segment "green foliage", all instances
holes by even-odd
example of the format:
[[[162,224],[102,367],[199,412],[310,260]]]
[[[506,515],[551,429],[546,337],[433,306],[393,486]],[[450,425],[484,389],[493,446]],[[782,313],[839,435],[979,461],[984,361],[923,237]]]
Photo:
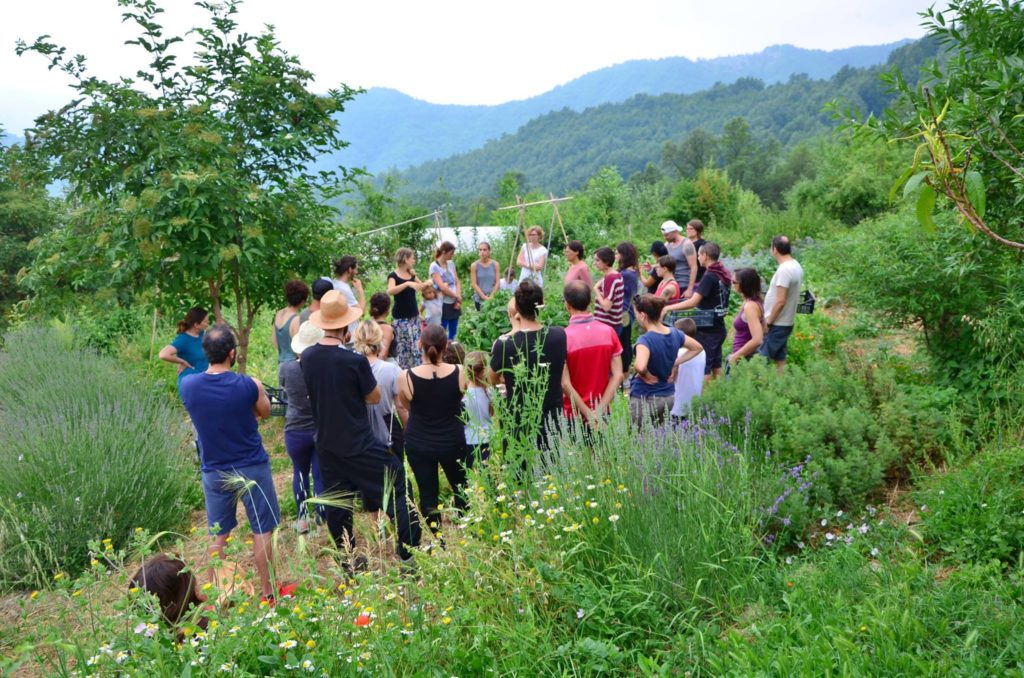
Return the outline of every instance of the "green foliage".
[[[339,176],[332,172],[311,173],[307,168],[319,154],[342,147],[334,115],[355,93],[344,85],[321,96],[306,89],[314,76],[281,49],[270,26],[259,36],[238,31],[237,2],[201,4],[209,13],[209,26],[198,27],[193,63],[179,68],[172,47],[183,38],[166,36],[158,18],[162,11],[152,0],[123,1],[125,20],[137,28],[139,36],[130,42],[144,50],[152,62],[135,76],[106,81],[87,74],[84,58],[71,57],[44,36],[31,45],[20,43],[18,53],[35,52],[70,76],[77,99],[58,111],[38,118],[26,145],[51,164],[48,179],[67,181],[75,209],[73,219],[45,239],[25,283],[36,294],[64,286],[85,290],[154,288],[167,308],[177,308],[182,299],[209,299],[218,317],[222,302],[231,301],[240,338],[239,368],[244,371],[249,329],[259,307],[278,299],[284,280],[321,268],[330,238],[333,211],[323,203],[340,189]]]
[[[1020,262],[1020,255],[985,238],[964,239],[950,224],[948,215],[940,217],[941,227],[932,233],[924,232],[905,211],[860,224],[859,228],[825,245],[823,251],[841,296],[854,305],[872,309],[889,324],[902,327],[921,326],[924,345],[936,365],[939,382],[991,402],[1019,402],[1016,391],[991,388],[999,380],[1013,379],[1020,369],[1014,357],[1024,352],[1024,269]]]
[[[901,552],[870,555],[853,548],[833,548],[817,552],[774,571],[764,584],[768,598],[752,605],[747,615],[713,638],[703,655],[701,675],[725,676],[868,675],[940,676],[957,675],[1015,675],[1024,664],[1024,645],[1019,634],[1024,627],[1024,616],[1019,601],[1020,576],[1005,578],[991,568],[969,567],[949,573],[927,566]]]
[[[59,202],[49,197],[44,186],[33,178],[35,168],[31,167],[32,158],[19,146],[0,148],[0,325],[4,322],[2,315],[7,308],[22,298],[18,288],[18,277],[23,275],[32,258],[31,247],[33,240],[52,229],[56,223],[60,209]],[[3,131],[0,127],[0,138]]]
[[[782,150],[831,131],[835,124],[821,108],[836,96],[852,102],[859,110],[880,114],[893,97],[877,79],[883,67],[864,69],[842,69],[827,81],[794,76],[788,82],[767,86],[754,78],[743,78],[693,94],[638,95],[621,103],[598,105],[579,113],[566,108],[532,119],[516,132],[491,141],[479,149],[444,159],[424,163],[402,172],[410,191],[429,191],[440,175],[453,195],[464,197],[486,195],[509,168],[525,175],[525,185],[562,193],[581,186],[602,167],[616,166],[625,178],[645,170],[648,163],[661,161],[666,142],[682,143],[698,127],[713,135],[721,135],[726,124],[742,115],[758,150],[751,155],[739,148],[734,169],[753,182],[764,178],[756,175],[762,166],[773,167],[778,153],[770,139],[775,139]],[[916,65],[934,53],[935,45],[930,43],[922,48],[911,45],[895,50],[890,59],[904,66],[908,81],[916,81]],[[769,183],[762,190],[778,193]],[[687,173],[692,163],[681,169]]]
[[[867,387],[857,376],[828,361],[821,360],[802,366],[787,366],[786,374],[779,376],[759,359],[734,367],[730,378],[707,389],[702,400],[711,411],[738,423],[749,417],[749,434],[754,439],[762,439],[780,463],[795,465],[810,457],[807,467],[814,476],[812,503],[844,507],[859,506],[882,486],[886,471],[898,458],[898,451],[878,422]]]
[[[511,296],[511,292],[497,291],[490,299],[482,303],[480,312],[467,312],[460,322],[459,340],[469,351],[476,350],[490,351],[495,340],[503,333],[508,331],[510,326],[507,310],[507,306]]]
[[[957,563],[985,563],[990,560],[997,560],[1008,566],[1018,565],[1024,547],[1024,449],[1017,447],[992,447],[981,452],[963,466],[924,479],[914,493],[914,502],[920,506],[921,532],[931,553],[937,557]]]
[[[811,210],[851,226],[885,211],[889,206],[886,195],[893,176],[906,161],[906,152],[886,142],[846,134],[840,135],[830,142],[817,144],[811,157],[813,164],[813,178],[806,178],[797,183],[786,195],[786,204],[799,210]]]
[[[180,527],[184,516],[198,503],[198,483],[194,468],[194,453],[184,446],[186,428],[182,416],[159,392],[147,389],[124,375],[113,361],[83,349],[69,348],[66,334],[27,326],[7,336],[0,357],[0,460],[8,470],[0,479],[0,588],[38,586],[56,571],[76,573],[88,566],[88,540],[108,537],[115,546],[124,544],[136,526],[162,530]]]
[[[1024,156],[1024,116],[1019,115],[1024,99],[1019,83],[1024,77],[1024,62],[1020,57],[1020,47],[1024,39],[1024,7],[1015,1],[953,0],[943,9],[932,7],[922,12],[931,39],[947,50],[946,60],[928,63],[917,87],[903,79],[897,70],[887,77],[900,96],[881,120],[868,120],[867,128],[891,140],[909,141],[918,147],[912,163],[896,185],[917,177],[918,217],[923,226],[934,228],[932,213],[936,206],[936,195],[945,196],[956,209],[963,223],[1001,244],[1024,250],[1024,218],[1019,207],[1024,196],[1024,177],[1019,168]]]
[[[682,179],[676,184],[670,197],[666,202],[664,216],[682,225],[694,218],[700,219],[710,227],[730,228],[736,224],[738,195],[725,173],[717,170],[701,170],[693,180]]]
[[[340,242],[332,245],[332,250],[341,254],[355,253],[359,259],[361,270],[390,271],[395,265],[395,254],[401,246],[413,249],[419,262],[432,260],[433,254],[435,219],[431,216],[365,236],[361,234],[422,216],[431,211],[408,203],[397,196],[398,179],[389,174],[378,188],[373,181],[363,180],[356,183],[357,195],[348,201],[351,210],[345,214],[343,225],[346,230],[340,237]]]

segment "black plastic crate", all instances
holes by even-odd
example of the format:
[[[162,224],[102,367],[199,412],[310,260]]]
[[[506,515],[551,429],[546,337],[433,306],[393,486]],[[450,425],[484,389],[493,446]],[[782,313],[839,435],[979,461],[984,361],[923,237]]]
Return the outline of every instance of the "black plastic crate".
[[[284,389],[278,388],[263,384],[266,393],[270,401],[271,407],[270,416],[274,417],[281,416],[285,416],[287,409],[287,399]]]
[[[816,299],[809,289],[803,291],[801,294],[801,300],[797,307],[797,313],[802,314],[813,314],[815,306]]]

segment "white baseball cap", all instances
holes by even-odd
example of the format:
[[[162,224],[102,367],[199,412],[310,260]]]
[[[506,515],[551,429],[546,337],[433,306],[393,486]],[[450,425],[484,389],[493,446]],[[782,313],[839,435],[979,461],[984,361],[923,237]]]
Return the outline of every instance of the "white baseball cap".
[[[680,227],[675,221],[671,220],[666,220],[661,226],[661,233],[666,234],[672,232],[681,232],[682,229]]]

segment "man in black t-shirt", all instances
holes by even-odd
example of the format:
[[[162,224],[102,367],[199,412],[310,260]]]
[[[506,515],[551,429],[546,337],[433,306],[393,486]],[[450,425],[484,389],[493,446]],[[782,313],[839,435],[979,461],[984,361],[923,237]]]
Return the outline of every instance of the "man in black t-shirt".
[[[303,351],[300,362],[316,428],[316,448],[326,494],[359,492],[366,506],[373,508],[386,506],[389,517],[396,523],[398,535],[398,554],[404,560],[412,557],[407,548],[419,545],[421,533],[418,520],[410,513],[407,503],[404,466],[373,434],[365,405],[379,402],[381,395],[367,358],[342,346],[347,340],[347,326],[361,316],[361,310],[348,304],[343,295],[333,289],[322,297],[320,309],[311,315],[310,323],[325,330],[325,336],[320,342]],[[354,544],[352,509],[343,507],[327,506],[327,526],[338,548],[351,548]],[[385,489],[391,494],[385,502]]]
[[[705,268],[705,272],[690,298],[680,302],[666,306],[664,312],[695,309],[712,312],[710,327],[699,321],[695,337],[705,350],[705,380],[718,378],[722,369],[722,346],[726,338],[727,330],[725,325],[724,316],[728,306],[732,282],[732,275],[719,260],[721,249],[716,243],[708,242],[701,247],[698,253],[698,260]]]
[[[515,292],[515,308],[520,320],[520,330],[509,336],[496,341],[492,349],[490,365],[493,383],[504,383],[507,401],[513,414],[514,425],[510,429],[510,435],[517,438],[527,435],[536,422],[524,421],[523,415],[529,412],[528,400],[539,399],[541,407],[541,420],[536,439],[538,448],[547,447],[548,431],[562,410],[562,379],[566,376],[566,337],[564,327],[542,327],[536,318],[537,308],[543,305],[543,293],[540,287],[530,281],[523,281]],[[527,374],[532,376],[546,370],[543,383],[522,383],[516,378],[515,366],[523,363]]]

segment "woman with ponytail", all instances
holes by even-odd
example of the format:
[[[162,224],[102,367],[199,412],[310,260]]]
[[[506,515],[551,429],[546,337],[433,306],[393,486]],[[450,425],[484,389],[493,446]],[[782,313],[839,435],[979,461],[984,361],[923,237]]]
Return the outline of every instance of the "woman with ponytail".
[[[176,364],[178,369],[177,382],[179,389],[183,378],[192,374],[205,372],[209,365],[202,348],[202,340],[204,332],[209,324],[208,314],[206,310],[200,307],[193,307],[187,312],[182,321],[177,322],[177,335],[171,343],[160,350],[158,357],[162,360]]]
[[[441,326],[428,325],[420,337],[422,364],[402,372],[399,385],[398,402],[408,410],[408,423],[405,432],[406,455],[413,472],[419,492],[419,503],[421,514],[435,533],[440,532],[441,516],[439,510],[439,466],[444,472],[455,494],[454,505],[461,510],[466,506],[463,490],[466,480],[466,441],[462,419],[462,398],[467,386],[463,367],[442,362],[449,336]]]

